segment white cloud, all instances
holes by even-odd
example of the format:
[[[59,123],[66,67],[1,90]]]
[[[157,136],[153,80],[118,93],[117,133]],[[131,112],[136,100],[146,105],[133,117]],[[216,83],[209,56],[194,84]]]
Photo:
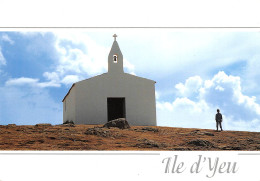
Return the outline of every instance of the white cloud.
[[[157,91],[155,91],[155,94],[156,100],[160,98],[160,93]]]
[[[49,74],[54,74],[56,77],[52,77],[55,81],[59,80],[60,82],[65,84],[69,84],[74,83],[71,81],[79,81],[79,78],[87,78],[90,76],[94,76],[102,73],[107,72],[108,64],[108,60],[107,60],[109,52],[111,47],[106,47],[97,43],[85,33],[81,32],[55,32],[56,41],[54,46],[57,52],[59,58],[55,70],[51,73],[46,73],[46,76],[52,80]],[[135,75],[134,71],[135,67],[128,60],[124,59],[124,67],[127,72]]]
[[[5,84],[7,86],[23,86],[25,85],[35,87],[42,87],[40,88],[49,87],[60,87],[60,84],[56,83],[52,81],[46,82],[39,82],[39,79],[36,79],[24,77],[19,77],[21,78],[15,78],[7,80]]]
[[[66,76],[65,76],[61,82],[67,85],[70,84],[72,84],[79,81],[81,79],[76,75],[68,75]]]
[[[43,31],[39,31],[41,32],[32,30],[30,31],[19,31],[18,33],[22,34],[22,35],[30,37],[38,36],[40,34],[42,36],[43,36],[47,33],[49,32]]]
[[[6,60],[2,53],[2,50],[0,46],[0,65],[3,64],[1,65],[6,65]]]
[[[212,80],[208,80],[207,84],[211,84],[206,86],[208,87],[202,87],[203,91],[204,92],[200,94],[201,98],[208,100],[211,103],[217,105],[217,104],[224,107],[228,107],[227,104],[232,105],[233,109],[235,107],[241,107],[240,109],[244,108],[244,109],[249,111],[249,110],[254,112],[255,114],[260,115],[260,105],[256,102],[256,98],[253,96],[249,96],[245,95],[242,93],[241,82],[240,77],[236,76],[229,75],[229,76],[222,71],[219,72],[219,73],[214,76]],[[245,112],[241,110],[244,115],[246,113]],[[238,113],[236,114],[240,114],[242,113]],[[215,95],[215,98],[211,98],[214,97]],[[208,82],[211,81],[211,83]]]
[[[178,90],[179,94],[183,96],[188,97],[195,93],[199,93],[198,92],[201,87],[202,83],[202,79],[198,76],[194,76],[189,78],[185,81],[185,84],[180,83],[176,84],[175,88]]]
[[[35,79],[26,77],[15,78],[7,80],[6,83],[7,86],[13,86],[26,85],[38,87],[58,87],[62,84],[68,85],[83,79],[103,73],[107,71],[108,62],[107,58],[111,47],[106,47],[99,44],[89,37],[86,33],[80,32],[55,32],[54,35],[56,39],[54,42],[54,47],[57,51],[58,61],[54,65],[54,71],[50,72],[44,72],[43,77],[48,81],[40,82],[39,79]],[[134,65],[129,62],[128,60],[124,59],[124,67],[126,71],[134,75]],[[38,34],[34,32],[23,32],[22,34],[26,36],[34,36]],[[2,54],[0,48],[0,63],[4,64],[6,63],[5,59]],[[2,38],[10,43],[13,43],[11,39],[7,35],[3,35]]]
[[[191,100],[187,98],[176,98],[172,103],[168,102],[163,102],[157,101],[157,111],[158,125],[163,126],[185,127],[188,128],[213,128],[214,126],[214,115],[213,109],[209,107],[205,101],[201,100],[197,102]]]
[[[59,32],[55,34],[56,38],[55,47],[59,55],[59,60],[58,65],[55,71],[60,75],[63,76],[70,73],[83,74],[91,76],[99,74],[105,72],[107,69],[107,57],[109,52],[109,48],[100,45],[90,38],[87,34],[78,32],[77,33],[73,32],[67,33]]]
[[[245,90],[250,90],[250,91],[255,93],[259,93],[260,89],[259,85],[260,83],[260,78],[259,80],[260,74],[260,52],[258,55],[254,55],[251,59],[249,59],[245,68],[245,78],[244,78],[247,85],[248,86],[243,89]]]
[[[5,41],[11,44],[12,46],[14,43],[14,42],[7,34],[3,34],[5,35],[2,35],[1,39],[4,41]]]
[[[238,120],[234,121],[234,119],[231,115],[231,117],[226,116],[224,117],[223,126],[224,126],[226,130],[233,130],[252,131],[259,132],[260,128],[260,119],[254,119],[247,121],[242,120]]]
[[[166,102],[157,102],[157,106],[158,105],[160,109],[164,109],[165,108],[171,111],[176,110],[182,110],[183,108],[187,111],[193,113],[200,113],[204,111],[209,108],[208,107],[207,104],[203,101],[196,102],[189,99],[185,97],[183,98],[176,98],[172,103]]]
[[[60,87],[60,84],[53,81],[48,81],[50,82],[40,82],[36,84],[36,86],[44,88],[47,87]]]
[[[52,73],[48,72],[46,72],[42,75],[48,80],[59,81],[59,75],[55,72],[50,72]]]
[[[133,75],[136,75],[134,71],[135,71],[135,66],[128,61],[128,60],[124,58],[123,63],[123,65],[127,73],[129,73]]]
[[[224,88],[218,85],[218,86],[215,87],[215,89],[220,91],[224,91]]]
[[[203,81],[200,77],[197,76],[188,78],[184,84],[180,83],[176,85],[176,89],[183,94],[177,94],[182,97],[178,97],[172,102],[162,102],[157,99],[157,112],[159,120],[159,124],[171,126],[189,127],[208,128],[215,129],[214,120],[214,115],[219,107],[224,116],[224,120],[223,124],[226,129],[235,130],[256,130],[255,127],[260,128],[260,104],[256,102],[256,97],[244,95],[242,92],[240,77],[236,76],[228,75],[224,72],[220,71],[211,79]],[[195,101],[188,98],[185,95],[190,95],[189,91],[195,92],[197,93],[192,95],[199,99]],[[193,90],[187,90],[188,88]],[[248,123],[246,127],[246,123]]]
[[[128,37],[128,41],[134,39],[136,44],[129,46],[130,48],[125,51],[135,52],[130,61],[135,65],[137,72],[146,71],[148,66],[150,72],[155,72],[162,79],[167,79],[169,75],[176,76],[175,81],[183,81],[181,77],[189,77],[193,75],[197,75],[204,77],[211,75],[212,71],[223,70],[230,66],[230,69],[235,69],[238,67],[231,67],[236,64],[245,64],[250,63],[249,60],[254,59],[251,63],[252,65],[250,69],[256,80],[260,65],[259,61],[260,54],[257,47],[260,47],[260,39],[259,32],[236,32],[220,31],[216,32],[212,31],[190,31],[156,30],[134,34],[126,33],[123,35]],[[243,67],[239,67],[240,68],[238,75],[242,76],[244,69]],[[260,83],[258,79],[257,82],[254,86],[259,87],[257,83]],[[253,64],[258,64],[254,69]],[[155,34],[159,34],[159,36],[152,36]]]
[[[6,82],[6,86],[24,85],[28,84],[29,85],[35,85],[39,80],[40,79],[25,78],[27,77],[22,77],[20,78],[10,79],[7,81]]]

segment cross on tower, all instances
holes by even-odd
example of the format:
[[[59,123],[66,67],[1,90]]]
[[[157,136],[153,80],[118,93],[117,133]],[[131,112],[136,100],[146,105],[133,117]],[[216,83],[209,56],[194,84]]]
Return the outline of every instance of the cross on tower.
[[[114,41],[116,41],[116,39],[117,35],[115,34],[112,36],[114,37]]]

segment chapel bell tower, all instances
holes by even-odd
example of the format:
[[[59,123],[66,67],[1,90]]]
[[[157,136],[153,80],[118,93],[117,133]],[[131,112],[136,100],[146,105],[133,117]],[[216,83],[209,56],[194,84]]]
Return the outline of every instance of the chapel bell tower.
[[[124,73],[123,68],[123,56],[120,49],[118,44],[116,40],[117,35],[115,34],[112,36],[114,37],[114,41],[110,52],[108,58],[108,73]]]

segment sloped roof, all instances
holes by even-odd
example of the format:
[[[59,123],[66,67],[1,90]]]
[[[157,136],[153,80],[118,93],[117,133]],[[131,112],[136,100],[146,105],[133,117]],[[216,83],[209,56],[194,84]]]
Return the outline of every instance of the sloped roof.
[[[124,73],[124,74],[136,77],[137,78],[146,79],[144,80],[154,81],[152,82],[156,83],[156,81],[146,78],[145,78],[131,74],[127,73]]]
[[[65,99],[69,94],[72,88],[73,88],[75,84],[74,82],[68,92],[63,99],[62,101],[63,103]]]

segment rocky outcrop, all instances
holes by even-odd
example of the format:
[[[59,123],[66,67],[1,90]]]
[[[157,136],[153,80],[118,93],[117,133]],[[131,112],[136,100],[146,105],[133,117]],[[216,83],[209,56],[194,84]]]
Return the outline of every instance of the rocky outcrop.
[[[196,140],[189,141],[188,144],[189,145],[199,146],[206,147],[212,147],[213,145],[214,144],[210,142],[210,141],[198,139],[194,139]]]
[[[75,125],[73,121],[65,121],[63,124],[63,126],[71,127],[75,127]]]
[[[111,132],[108,130],[103,129],[105,128],[95,127],[93,128],[88,128],[85,133],[85,134],[90,135],[95,135],[103,137],[109,137],[111,136]]]
[[[105,123],[103,127],[109,128],[112,127],[116,127],[122,129],[126,129],[130,128],[130,126],[125,118],[121,118],[113,120],[112,120],[106,123],[106,125]]]
[[[48,127],[53,126],[51,124],[47,123],[41,123],[39,124],[34,125],[37,127]]]

